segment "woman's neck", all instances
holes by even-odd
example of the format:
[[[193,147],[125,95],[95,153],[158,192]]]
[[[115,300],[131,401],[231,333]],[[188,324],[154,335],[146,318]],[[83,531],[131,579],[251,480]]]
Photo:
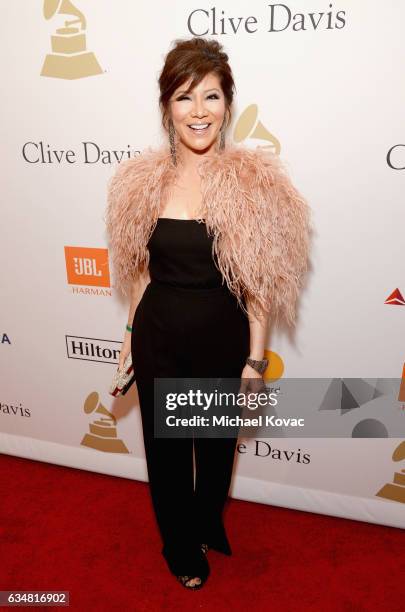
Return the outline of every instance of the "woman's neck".
[[[184,145],[180,141],[176,147],[178,155],[178,162],[182,169],[185,174],[192,174],[197,173],[198,167],[199,162],[203,159],[209,157],[213,157],[216,152],[216,142],[211,146],[207,149],[200,151],[195,151]]]

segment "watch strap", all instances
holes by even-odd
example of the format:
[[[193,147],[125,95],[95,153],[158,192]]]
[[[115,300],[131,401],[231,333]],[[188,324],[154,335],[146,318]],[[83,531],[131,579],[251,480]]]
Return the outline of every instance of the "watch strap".
[[[268,365],[268,359],[265,358],[261,360],[255,360],[249,357],[246,359],[246,363],[249,365],[258,372],[258,373],[263,374],[266,369]]]

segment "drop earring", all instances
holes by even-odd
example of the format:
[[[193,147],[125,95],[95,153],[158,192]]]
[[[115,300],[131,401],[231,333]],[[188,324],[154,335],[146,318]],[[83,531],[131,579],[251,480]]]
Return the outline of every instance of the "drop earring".
[[[174,165],[177,166],[176,148],[175,139],[175,131],[172,119],[169,119],[169,134],[170,148],[172,159]]]
[[[221,151],[224,150],[225,146],[225,121],[224,121],[221,127],[220,134],[219,150]]]

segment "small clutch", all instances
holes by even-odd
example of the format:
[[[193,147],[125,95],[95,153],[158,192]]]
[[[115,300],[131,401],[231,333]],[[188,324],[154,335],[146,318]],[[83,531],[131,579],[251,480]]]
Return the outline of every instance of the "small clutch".
[[[125,395],[128,390],[132,384],[135,380],[134,370],[132,362],[132,357],[130,352],[127,357],[121,370],[120,371],[119,367],[115,373],[109,389],[109,393],[113,396],[116,397],[121,395]]]

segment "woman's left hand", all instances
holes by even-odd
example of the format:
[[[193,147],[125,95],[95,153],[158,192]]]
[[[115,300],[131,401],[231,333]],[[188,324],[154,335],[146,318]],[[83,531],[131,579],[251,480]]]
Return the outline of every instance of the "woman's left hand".
[[[248,364],[246,364],[242,371],[241,378],[241,384],[239,389],[239,393],[247,393],[252,392],[257,393],[267,390],[265,384],[264,380],[263,375],[259,373],[253,368]]]

